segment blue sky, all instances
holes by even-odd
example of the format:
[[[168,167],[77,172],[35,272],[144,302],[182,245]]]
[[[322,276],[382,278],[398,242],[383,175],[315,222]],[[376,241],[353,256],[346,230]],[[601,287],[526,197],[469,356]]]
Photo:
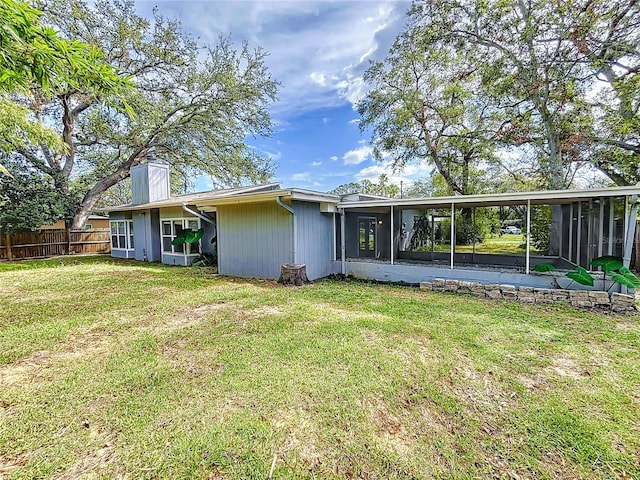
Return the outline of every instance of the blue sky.
[[[430,172],[428,167],[414,165],[395,175],[388,164],[372,160],[368,135],[361,135],[357,122],[359,117],[354,108],[354,103],[367,92],[361,77],[371,60],[383,59],[396,36],[403,28],[410,1],[252,1],[238,0],[174,1],[136,1],[140,14],[149,15],[155,5],[164,16],[180,19],[184,30],[199,38],[201,43],[215,44],[220,35],[230,35],[237,45],[245,39],[253,46],[260,46],[269,52],[267,63],[274,78],[281,82],[278,102],[270,109],[275,125],[273,137],[249,140],[257,150],[271,158],[278,165],[274,179],[284,185],[326,191],[344,183],[366,179],[375,179],[382,173],[387,173],[396,184],[403,180],[406,186],[413,178]],[[197,191],[210,188],[206,179],[201,179],[196,186]]]

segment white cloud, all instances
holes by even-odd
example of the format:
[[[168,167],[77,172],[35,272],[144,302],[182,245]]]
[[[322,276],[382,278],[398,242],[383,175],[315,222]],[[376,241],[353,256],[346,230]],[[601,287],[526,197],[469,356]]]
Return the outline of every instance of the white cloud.
[[[322,121],[325,126],[329,121],[329,118],[327,117],[323,117]]]
[[[360,97],[365,88],[361,76],[368,66],[370,60],[383,58],[406,20],[405,13],[411,1],[382,0],[329,2],[320,0],[297,1],[249,0],[251,1],[160,2],[160,12],[168,17],[177,17],[182,23],[183,27],[205,44],[216,44],[219,36],[232,34],[232,40],[237,44],[246,39],[252,47],[260,46],[269,54],[266,61],[273,77],[282,83],[278,102],[271,111],[277,117],[302,113],[321,107],[336,107]],[[142,14],[151,18],[155,2],[139,1],[136,6]]]
[[[361,120],[358,118],[354,119],[353,119],[348,122],[348,123],[352,125],[356,125],[360,123]]]
[[[311,180],[311,176],[309,172],[302,172],[300,173],[296,173],[291,176],[291,180],[294,182],[310,182]]]
[[[415,179],[430,172],[433,168],[426,162],[422,162],[418,164],[406,166],[401,172],[394,172],[392,161],[388,160],[363,168],[355,174],[355,178],[359,181],[366,180],[377,181],[381,174],[386,174],[390,182],[399,186],[401,181],[404,188],[411,185]]]
[[[359,171],[355,176],[358,180],[362,180],[366,179],[371,180],[377,180],[380,175],[384,173],[388,173],[386,169],[381,165],[375,165],[366,167]]]
[[[334,155],[335,156],[331,156],[330,159],[330,160],[335,161],[337,161],[339,157],[338,157]]]
[[[315,161],[311,163],[311,166],[318,166],[322,165],[322,162],[320,161]]]
[[[374,150],[368,146],[363,146],[356,149],[348,151],[344,154],[342,158],[345,165],[357,165],[369,159]]]
[[[325,75],[320,73],[314,72],[312,72],[309,76],[312,81],[317,84],[323,87],[327,86],[326,85],[326,82]]]

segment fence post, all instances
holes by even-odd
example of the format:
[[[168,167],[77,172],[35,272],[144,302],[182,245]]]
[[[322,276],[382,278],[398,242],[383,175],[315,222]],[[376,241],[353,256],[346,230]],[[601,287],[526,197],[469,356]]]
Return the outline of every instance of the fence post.
[[[70,228],[67,228],[66,230],[67,244],[67,255],[71,255],[71,237]]]
[[[5,244],[7,256],[8,261],[12,261],[11,243],[10,234],[7,233],[5,236]]]

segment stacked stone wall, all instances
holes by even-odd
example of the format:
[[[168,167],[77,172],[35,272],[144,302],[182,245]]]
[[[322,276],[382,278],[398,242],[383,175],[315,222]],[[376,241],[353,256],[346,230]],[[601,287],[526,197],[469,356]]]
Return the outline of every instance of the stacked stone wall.
[[[575,307],[608,309],[615,312],[636,312],[636,298],[632,295],[616,293],[611,294],[605,291],[571,290],[539,288],[501,284],[484,284],[477,282],[472,282],[438,278],[434,278],[432,282],[420,282],[420,288],[434,291],[469,294],[492,299],[516,301],[527,303],[542,303],[546,304],[561,303],[566,303]]]

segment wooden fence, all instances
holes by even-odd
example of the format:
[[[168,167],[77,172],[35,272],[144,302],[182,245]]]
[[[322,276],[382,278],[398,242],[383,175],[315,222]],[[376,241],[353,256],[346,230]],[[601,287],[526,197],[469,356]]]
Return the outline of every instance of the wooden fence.
[[[49,257],[62,255],[81,254],[108,254],[111,250],[109,229],[81,230],[46,230],[38,232],[24,232],[7,235],[0,235],[0,260],[11,260]]]

